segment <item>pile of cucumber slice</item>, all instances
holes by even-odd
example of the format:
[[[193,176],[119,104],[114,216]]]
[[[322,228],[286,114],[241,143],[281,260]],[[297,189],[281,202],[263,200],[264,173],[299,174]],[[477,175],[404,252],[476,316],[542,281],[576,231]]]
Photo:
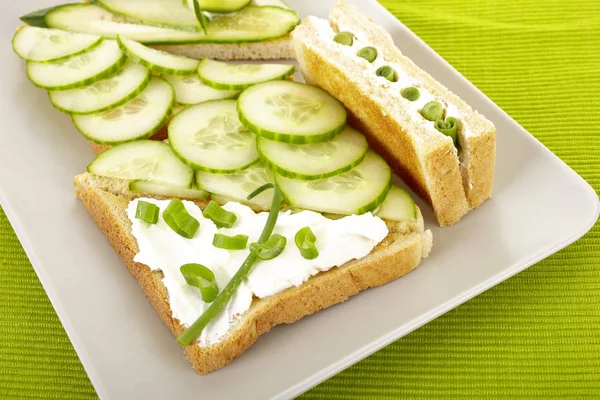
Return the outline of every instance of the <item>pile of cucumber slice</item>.
[[[103,8],[89,4],[67,5],[28,16],[31,21],[57,21],[64,12],[75,16],[73,25],[85,20],[81,12],[97,15],[92,26],[97,28],[104,23],[120,25],[123,31],[115,31],[114,40],[91,34],[96,33],[111,37],[105,31],[74,33],[56,29],[27,26],[20,29],[13,41],[14,51],[27,61],[27,74],[34,84],[49,91],[50,100],[57,109],[70,115],[79,131],[90,141],[112,146],[88,166],[89,173],[129,180],[131,192],[204,200],[209,195],[218,202],[233,200],[248,204],[256,209],[269,209],[272,192],[267,191],[248,202],[247,196],[258,187],[270,182],[279,185],[290,207],[344,215],[360,214],[371,211],[389,220],[413,220],[417,216],[415,203],[405,191],[391,184],[392,171],[383,159],[371,150],[364,136],[346,124],[347,113],[343,105],[328,93],[316,87],[287,80],[294,72],[294,66],[285,64],[232,64],[207,59],[199,61],[153,49],[133,39],[131,33],[142,27],[130,21],[145,21],[147,29],[159,35],[172,29],[179,35],[204,35],[194,30],[195,22],[189,16],[187,2],[162,13],[164,4],[174,4],[173,0],[158,0],[142,10],[132,6],[139,0],[97,0],[102,6],[128,19],[120,20]],[[239,0],[223,1],[201,0],[206,10],[242,7],[233,16],[259,9],[296,14],[275,0]],[[168,122],[168,143],[146,140]],[[218,26],[213,15],[208,35]],[[62,29],[79,30],[54,24]],[[173,115],[176,104],[179,113]]]
[[[160,195],[182,193],[187,190],[208,192],[217,202],[236,201],[248,204],[257,209],[267,209],[271,202],[272,193],[266,192],[248,202],[247,195],[258,187],[270,182],[278,185],[291,207],[335,214],[350,215],[372,211],[386,219],[403,221],[414,220],[417,215],[415,203],[405,191],[391,184],[392,170],[381,157],[371,150],[363,135],[346,125],[345,110],[339,101],[316,87],[289,81],[274,80],[257,84],[242,92],[238,100],[215,100],[188,107],[174,117],[168,125],[170,152],[138,151],[134,146],[146,146],[152,141],[138,141],[116,146],[101,155],[89,167],[91,173],[128,179],[159,182],[160,186],[153,193]],[[167,163],[179,163],[178,170],[188,172],[167,177],[162,176],[161,161]],[[239,77],[223,75],[222,80],[234,82]],[[189,171],[193,171],[194,183],[189,178]],[[164,189],[170,185],[174,188],[170,193]],[[131,191],[142,190],[132,184]],[[154,190],[149,184],[143,190]]]
[[[277,64],[229,64],[211,60],[200,61],[159,51],[127,38],[119,36],[117,40],[105,39],[99,36],[61,31],[53,29],[24,26],[17,32],[13,41],[15,52],[27,61],[27,75],[36,86],[48,90],[51,102],[59,110],[70,115],[79,131],[90,141],[106,145],[114,145],[129,141],[148,138],[158,131],[172,116],[174,111],[182,108],[174,105],[189,106],[199,104],[212,100],[236,99],[244,88],[254,83],[275,79],[287,79],[294,71],[293,65]],[[259,159],[254,141],[252,145],[254,155],[248,159],[246,164],[228,169],[230,173]],[[232,100],[230,106],[237,119],[236,102]],[[225,86],[222,82],[222,76],[232,77]],[[210,67],[205,75],[203,67]]]
[[[20,18],[28,25],[43,28],[53,28],[58,30],[96,35],[115,40],[120,35],[144,44],[234,43],[255,42],[279,38],[288,34],[300,21],[299,15],[288,7],[282,0],[198,0],[202,10],[211,12],[206,33],[203,31],[193,7],[193,1],[179,0],[154,0],[150,1],[132,0],[96,0],[92,3],[80,3],[66,4],[33,12]],[[82,39],[80,46],[85,46],[86,42]]]

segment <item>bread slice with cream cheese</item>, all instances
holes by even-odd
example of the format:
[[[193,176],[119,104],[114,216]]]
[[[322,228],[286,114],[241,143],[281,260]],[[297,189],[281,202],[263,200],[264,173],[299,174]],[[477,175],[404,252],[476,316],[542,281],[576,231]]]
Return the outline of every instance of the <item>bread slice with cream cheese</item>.
[[[495,156],[496,134],[494,125],[402,54],[386,31],[359,12],[357,8],[342,1],[330,13],[329,21],[313,17],[308,18],[291,33],[298,62],[307,82],[321,87],[343,102],[349,112],[349,121],[366,135],[370,143],[415,191],[430,202],[440,226],[456,224],[470,209],[476,208],[492,196]],[[452,116],[458,120],[458,151],[449,137],[436,130],[433,123],[422,117],[416,103],[403,98],[401,91],[408,85],[416,86],[421,92],[420,101],[435,100],[445,105],[445,117]],[[377,65],[391,65],[398,69],[399,81],[394,83],[376,75]],[[377,58],[372,64],[355,54],[364,46],[371,46],[377,49]],[[350,32],[355,38],[353,46],[336,43],[333,39],[337,32]]]
[[[418,266],[431,250],[432,242],[431,232],[424,230],[422,215],[418,210],[418,218],[410,222],[386,222],[388,234],[367,256],[317,274],[299,286],[289,288],[271,296],[260,298],[254,297],[249,310],[239,316],[223,338],[218,342],[202,348],[197,341],[184,347],[183,351],[194,368],[202,375],[227,365],[247,349],[262,335],[278,324],[291,323],[303,317],[343,301],[365,289],[382,285],[406,274]],[[178,319],[174,318],[170,305],[169,294],[164,284],[162,270],[152,270],[146,265],[135,262],[134,258],[139,251],[138,243],[132,232],[132,224],[126,212],[128,205],[138,195],[128,191],[128,182],[119,179],[100,177],[86,173],[76,177],[74,183],[77,194],[96,223],[103,232],[130,272],[139,282],[141,288],[161,318],[175,336],[181,335],[185,329]],[[196,203],[201,208],[206,205],[205,201]]]

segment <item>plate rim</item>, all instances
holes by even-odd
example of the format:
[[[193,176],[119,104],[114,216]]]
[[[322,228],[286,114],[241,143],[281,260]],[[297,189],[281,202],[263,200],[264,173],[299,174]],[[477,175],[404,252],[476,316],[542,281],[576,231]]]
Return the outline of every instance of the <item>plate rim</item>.
[[[452,79],[458,79],[457,85],[465,85],[474,90],[504,118],[529,140],[550,158],[548,162],[556,163],[569,170],[571,174],[569,180],[576,180],[585,196],[589,196],[591,206],[595,201],[595,208],[589,209],[589,219],[582,220],[579,229],[566,233],[561,241],[534,253],[529,257],[480,282],[425,313],[401,325],[387,334],[369,342],[335,362],[272,397],[276,399],[292,398],[304,392],[393,342],[487,290],[570,245],[582,237],[595,226],[600,215],[600,201],[593,187],[580,176],[568,165],[546,147],[471,82],[459,72],[382,5],[375,0],[366,0],[374,7],[373,13],[384,13],[386,18],[392,18],[405,29],[415,39],[420,42],[424,50],[443,64],[443,68],[451,70],[453,75]],[[21,226],[19,215],[6,192],[0,181],[0,204],[32,266],[82,364],[84,369],[100,398],[110,398],[100,375],[94,367],[94,362],[88,355],[84,346],[80,341],[73,322],[59,300],[47,274],[41,266],[43,263],[39,260],[33,245],[28,238],[28,233]]]

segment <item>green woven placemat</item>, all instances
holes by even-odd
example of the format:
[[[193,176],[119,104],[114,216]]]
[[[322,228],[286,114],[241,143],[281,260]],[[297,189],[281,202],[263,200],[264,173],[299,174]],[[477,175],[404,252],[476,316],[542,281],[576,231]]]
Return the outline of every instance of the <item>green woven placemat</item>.
[[[598,223],[593,230],[577,243],[392,344],[307,393],[304,398],[330,399],[419,397],[423,398],[554,397],[600,397],[600,227]],[[387,0],[381,2],[402,21],[527,129],[600,191],[600,2],[595,0]],[[61,325],[4,215],[0,210],[0,398],[96,398],[95,393]]]

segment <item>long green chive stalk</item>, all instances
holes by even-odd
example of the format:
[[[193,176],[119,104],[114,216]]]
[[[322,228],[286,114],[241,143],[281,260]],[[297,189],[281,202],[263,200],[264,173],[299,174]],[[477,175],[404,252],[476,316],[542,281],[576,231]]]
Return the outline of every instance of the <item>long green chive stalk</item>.
[[[177,342],[184,346],[189,344],[197,338],[201,334],[203,330],[224,308],[235,293],[258,259],[256,253],[251,252],[247,257],[240,268],[220,294],[216,298],[205,312],[182,334],[177,338]],[[275,192],[267,221],[258,240],[257,244],[264,244],[270,237],[275,227],[281,205],[282,197],[279,188],[270,183],[262,186],[248,196],[248,201],[268,189],[273,188]]]

